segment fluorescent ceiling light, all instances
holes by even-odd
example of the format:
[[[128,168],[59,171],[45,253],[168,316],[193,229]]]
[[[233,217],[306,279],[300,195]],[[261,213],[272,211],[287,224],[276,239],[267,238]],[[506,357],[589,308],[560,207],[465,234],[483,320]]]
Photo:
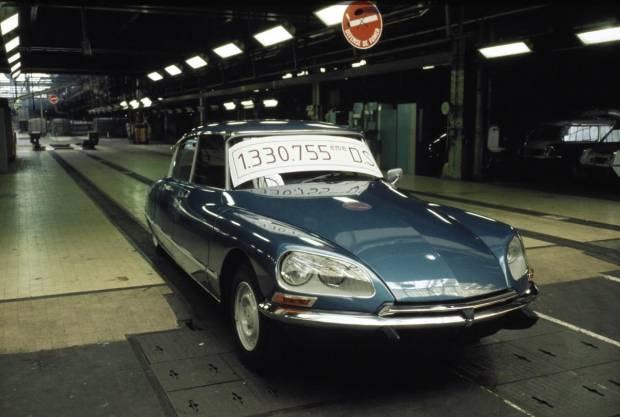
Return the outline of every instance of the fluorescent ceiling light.
[[[353,68],[357,68],[366,65],[366,63],[367,63],[365,59],[361,59],[360,61],[352,63],[351,65]]]
[[[286,79],[294,77],[293,76],[293,74],[291,73],[287,73],[283,75],[282,78],[282,79]]]
[[[276,107],[278,104],[278,100],[276,99],[267,99],[263,100],[263,105],[266,107]]]
[[[244,109],[250,109],[254,108],[254,102],[251,100],[244,100],[240,102],[240,103]]]
[[[433,69],[436,67],[433,65],[426,65],[428,66],[423,66],[422,69],[424,70],[428,70]]]
[[[185,61],[188,65],[194,69],[197,69],[203,67],[207,65],[207,61],[202,57],[199,55],[197,55],[190,58]]]
[[[297,77],[300,77],[308,75],[310,73],[306,70],[303,70],[295,75],[297,75]]]
[[[159,72],[155,71],[150,73],[147,76],[153,81],[158,81],[163,79],[163,77]]]
[[[2,35],[5,35],[11,31],[18,27],[19,23],[18,17],[18,13],[16,13],[1,22],[0,23],[0,30]]]
[[[11,67],[11,72],[14,72],[18,70],[21,66],[21,62],[18,61],[18,62]]]
[[[152,104],[152,102],[150,98],[148,97],[144,97],[140,99],[141,103],[142,101],[143,107],[147,108],[151,106]]]
[[[222,58],[227,58],[236,55],[240,54],[243,52],[241,48],[234,43],[231,43],[233,42],[214,48],[213,51],[215,53]]]
[[[326,68],[325,67],[321,67],[320,70],[321,73],[325,73],[326,72]]]
[[[614,27],[591,31],[579,33],[577,35],[583,44],[587,45],[608,42],[616,41],[620,40],[620,26]]]
[[[223,105],[226,110],[234,110],[236,107],[235,103],[233,102],[224,102]]]
[[[16,53],[8,58],[8,63],[10,64],[17,60],[21,57],[19,52]]]
[[[349,4],[337,4],[315,11],[314,14],[327,26],[332,26],[337,24],[341,24],[343,19],[344,13],[348,5]]]
[[[480,53],[487,58],[493,58],[519,54],[528,53],[532,50],[523,42],[516,42],[514,43],[504,44],[500,45],[482,48],[478,49]]]
[[[158,101],[162,101],[163,99],[163,97],[158,97],[157,99]]]
[[[135,99],[134,99],[129,102],[130,106],[134,109],[137,109],[139,107],[140,103]]]
[[[123,100],[125,101],[121,101],[119,104],[123,109],[127,109],[129,106],[127,102],[127,101]]]
[[[16,48],[19,46],[20,42],[19,35],[11,40],[5,43],[5,49],[7,53]]]
[[[259,33],[255,34],[254,38],[261,43],[265,47],[273,45],[293,38],[293,35],[288,31],[281,25],[275,27]]]
[[[178,75],[182,73],[182,70],[177,66],[173,64],[166,67],[165,66],[165,70],[169,75],[174,76]]]

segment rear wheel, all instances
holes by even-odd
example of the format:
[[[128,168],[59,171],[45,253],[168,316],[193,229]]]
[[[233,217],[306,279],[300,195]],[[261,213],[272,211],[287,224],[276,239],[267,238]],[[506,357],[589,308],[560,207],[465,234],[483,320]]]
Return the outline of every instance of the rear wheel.
[[[230,316],[230,321],[241,360],[248,365],[254,368],[260,368],[267,364],[267,360],[273,352],[274,345],[273,340],[273,324],[260,313],[259,304],[262,297],[254,273],[248,265],[242,265],[235,272],[229,298]]]

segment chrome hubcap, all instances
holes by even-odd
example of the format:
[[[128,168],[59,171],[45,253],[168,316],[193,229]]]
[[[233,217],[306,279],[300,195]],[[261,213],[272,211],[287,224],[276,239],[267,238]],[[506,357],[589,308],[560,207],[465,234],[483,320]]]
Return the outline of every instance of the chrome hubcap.
[[[234,317],[237,334],[241,343],[245,350],[250,351],[255,349],[258,341],[259,333],[259,314],[256,299],[253,291],[250,285],[246,282],[241,282],[238,286],[236,290],[234,306]]]

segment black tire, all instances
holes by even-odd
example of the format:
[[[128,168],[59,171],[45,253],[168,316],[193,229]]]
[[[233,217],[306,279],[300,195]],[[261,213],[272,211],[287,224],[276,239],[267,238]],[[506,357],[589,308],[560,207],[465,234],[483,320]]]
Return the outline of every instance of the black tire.
[[[239,357],[244,364],[253,369],[260,371],[265,371],[274,355],[276,346],[274,334],[276,329],[273,322],[266,318],[257,310],[258,335],[256,343],[254,347],[249,349],[245,343],[241,340],[240,329],[244,325],[236,323],[243,318],[237,317],[236,308],[235,308],[239,291],[245,291],[249,288],[251,290],[257,305],[264,299],[257,282],[254,272],[250,266],[243,264],[237,268],[232,278],[232,282],[228,300],[229,318],[230,327],[233,334]]]

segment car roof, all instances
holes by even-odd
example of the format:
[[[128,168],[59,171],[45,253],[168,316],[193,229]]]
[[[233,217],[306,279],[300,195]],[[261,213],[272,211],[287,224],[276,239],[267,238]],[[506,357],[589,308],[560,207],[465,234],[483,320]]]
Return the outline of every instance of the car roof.
[[[219,134],[227,137],[253,135],[254,134],[265,135],[270,133],[279,134],[285,133],[306,134],[318,133],[325,134],[352,134],[357,136],[361,135],[361,131],[344,126],[318,121],[311,121],[266,119],[264,120],[254,120],[232,121],[216,123],[211,123],[203,126],[199,126],[186,133],[183,138],[199,134]]]

